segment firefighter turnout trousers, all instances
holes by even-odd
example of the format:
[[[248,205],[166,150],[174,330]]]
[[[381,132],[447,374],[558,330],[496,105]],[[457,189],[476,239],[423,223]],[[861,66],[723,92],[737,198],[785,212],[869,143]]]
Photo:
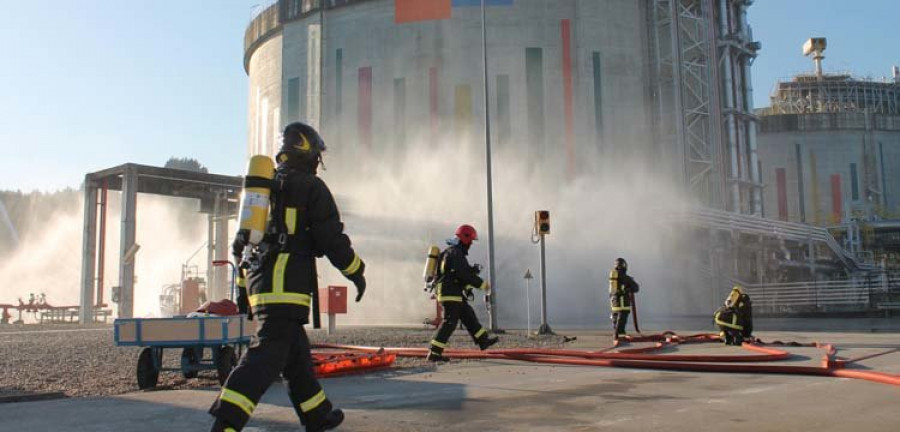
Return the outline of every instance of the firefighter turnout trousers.
[[[720,331],[719,335],[727,345],[741,345],[743,341],[752,335],[746,325],[746,319],[740,311],[733,308],[723,307],[715,312],[714,316],[714,320]]]
[[[323,422],[332,409],[332,405],[315,377],[309,342],[301,321],[296,319],[272,318],[258,323],[258,330],[249,347],[237,366],[231,373],[210,410],[211,414],[237,430],[241,430],[249,420],[258,402],[272,382],[282,376],[285,380],[292,405],[302,424],[313,430]]]
[[[448,342],[452,334],[458,326],[461,321],[475,342],[479,347],[483,347],[489,338],[487,330],[481,326],[473,309],[466,301],[447,301],[440,303],[444,310],[444,317],[441,325],[436,332],[431,342],[430,351],[436,355],[442,355],[443,351],[448,347]]]

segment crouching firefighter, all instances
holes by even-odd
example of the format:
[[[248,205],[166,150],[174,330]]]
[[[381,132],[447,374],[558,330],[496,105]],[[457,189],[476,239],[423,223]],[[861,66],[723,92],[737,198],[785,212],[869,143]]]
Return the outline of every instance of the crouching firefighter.
[[[246,178],[240,228],[233,246],[233,254],[243,257],[241,273],[246,276],[246,288],[242,288],[238,300],[240,308],[258,320],[257,331],[248,349],[226,381],[210,412],[216,418],[212,431],[239,431],[246,425],[259,401],[272,382],[282,376],[285,380],[292,406],[307,431],[324,431],[338,426],[344,419],[343,411],[334,408],[315,377],[309,342],[303,326],[307,323],[313,293],[317,290],[316,258],[324,256],[357,286],[357,303],[365,292],[364,264],[351,247],[351,241],[344,233],[338,209],[329,188],[316,174],[325,146],[319,134],[311,127],[302,123],[291,123],[284,129],[281,148],[276,157],[277,170],[266,156],[254,156]],[[259,160],[268,161],[268,168],[259,166]]]
[[[627,263],[625,259],[620,257],[616,259],[614,268],[610,271],[609,278],[609,294],[611,309],[611,318],[614,330],[614,340],[623,340],[627,337],[626,330],[629,315],[632,309],[632,305],[633,295],[639,291],[639,285],[631,276],[627,274]]]
[[[734,286],[732,290],[722,306],[714,313],[714,320],[720,331],[719,334],[724,343],[730,345],[740,345],[745,341],[752,341],[752,332],[753,328],[752,315],[752,302],[741,286]]]
[[[450,337],[461,321],[479,348],[484,350],[498,342],[498,338],[489,335],[486,329],[482,327],[472,307],[467,301],[474,299],[473,289],[477,288],[490,293],[490,284],[479,276],[479,267],[470,265],[466,257],[473,241],[478,239],[476,230],[471,225],[462,225],[455,231],[455,237],[446,241],[449,247],[440,253],[435,288],[437,299],[444,311],[443,320],[431,342],[427,359],[437,362],[450,360],[443,356],[443,350],[447,348]]]

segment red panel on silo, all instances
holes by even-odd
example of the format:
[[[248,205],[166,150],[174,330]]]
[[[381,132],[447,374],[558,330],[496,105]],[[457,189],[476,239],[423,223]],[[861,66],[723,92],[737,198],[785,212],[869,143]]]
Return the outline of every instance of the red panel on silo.
[[[395,23],[403,23],[420,21],[450,19],[452,14],[451,0],[395,0]]]
[[[788,221],[787,195],[786,188],[786,170],[783,168],[777,168],[776,171],[777,196],[778,202],[778,216],[779,220]]]

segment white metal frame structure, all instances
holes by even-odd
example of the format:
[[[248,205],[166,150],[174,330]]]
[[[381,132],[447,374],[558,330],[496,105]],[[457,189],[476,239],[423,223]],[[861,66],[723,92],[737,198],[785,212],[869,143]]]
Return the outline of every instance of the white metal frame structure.
[[[650,0],[651,37],[656,85],[656,104],[657,138],[664,148],[673,148],[678,160],[682,162],[683,180],[688,191],[704,206],[745,214],[762,215],[762,187],[756,150],[756,117],[753,113],[750,67],[759,46],[753,41],[746,15],[751,0]]]

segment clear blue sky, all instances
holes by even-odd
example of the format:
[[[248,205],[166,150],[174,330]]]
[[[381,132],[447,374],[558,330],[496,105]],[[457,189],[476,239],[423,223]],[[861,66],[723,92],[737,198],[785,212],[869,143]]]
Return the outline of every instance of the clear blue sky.
[[[196,158],[214,172],[238,175],[243,168],[247,129],[246,120],[247,79],[242,67],[242,36],[253,6],[261,0],[62,0],[44,1],[0,0],[4,18],[0,33],[3,60],[0,75],[0,189],[45,190],[79,186],[85,173],[129,161],[160,166],[171,156]],[[892,64],[900,64],[900,53],[893,40],[900,3],[893,0],[757,0],[749,12],[755,38],[764,45],[753,69],[756,106],[763,106],[776,79],[811,69],[811,61],[801,56],[800,48],[806,37],[823,36],[830,38],[825,63],[828,70],[850,70],[860,75],[889,76]]]

